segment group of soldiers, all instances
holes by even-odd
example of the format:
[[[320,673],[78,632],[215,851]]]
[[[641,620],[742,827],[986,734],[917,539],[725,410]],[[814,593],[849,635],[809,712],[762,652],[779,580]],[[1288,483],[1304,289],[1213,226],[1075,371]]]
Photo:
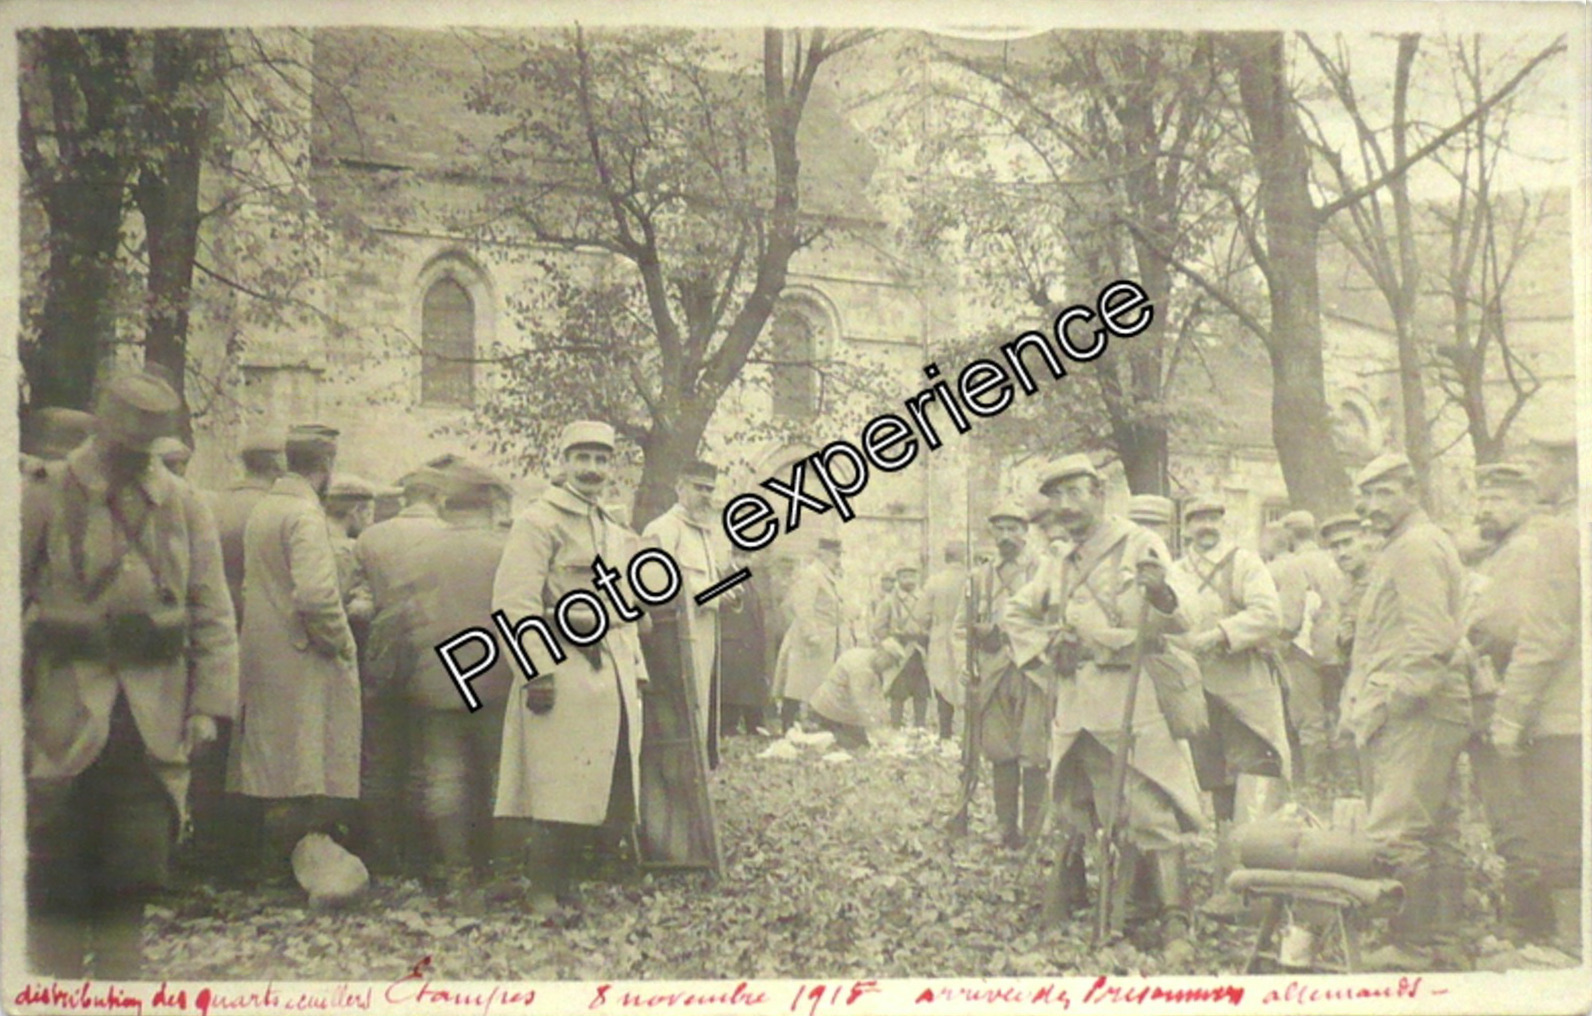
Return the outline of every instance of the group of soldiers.
[[[759,730],[771,692],[785,729],[807,719],[860,748],[870,726],[904,723],[907,699],[921,727],[933,694],[942,738],[951,739],[958,714],[993,769],[994,812],[1008,847],[1058,828],[1051,901],[1061,913],[1086,901],[1086,843],[1106,813],[1124,816],[1127,854],[1120,870],[1168,952],[1187,951],[1193,922],[1184,844],[1215,814],[1220,875],[1233,866],[1232,829],[1280,800],[1288,782],[1330,770],[1333,744],[1347,739],[1368,805],[1367,826],[1406,892],[1382,965],[1420,967],[1463,903],[1464,874],[1455,855],[1459,755],[1465,751],[1508,873],[1510,920],[1523,939],[1542,940],[1571,910],[1554,896],[1579,891],[1580,619],[1574,440],[1539,441],[1533,462],[1482,466],[1477,523],[1491,550],[1467,570],[1452,539],[1426,517],[1408,460],[1383,455],[1356,477],[1361,511],[1317,525],[1305,512],[1285,518],[1291,548],[1268,563],[1224,533],[1224,504],[1199,496],[1181,507],[1182,556],[1168,550],[1173,503],[1135,497],[1127,519],[1107,514],[1102,476],[1085,454],[1053,461],[1031,501],[1002,503],[987,519],[994,550],[969,568],[960,545],[920,590],[915,563],[899,566],[861,641],[849,634],[840,541],[827,535],[777,605],[757,581],[697,605],[693,596],[744,565],[717,528],[714,465],[693,461],[680,475],[676,504],[637,534],[610,504],[616,435],[604,422],[571,422],[557,440],[553,481],[516,516],[505,480],[456,455],[430,460],[400,480],[402,510],[376,521],[380,491],[335,469],[339,434],[318,424],[247,436],[242,477],[225,491],[199,492],[181,478],[189,449],[174,440],[180,400],[158,376],[128,372],[103,384],[93,414],[40,411],[26,440],[22,543],[28,779],[30,952],[35,969],[61,976],[138,977],[143,905],[163,886],[182,831],[224,870],[281,879],[293,847],[322,832],[377,870],[436,872],[450,891],[488,893],[494,864],[514,858],[516,905],[543,914],[569,902],[576,858],[612,848],[642,810],[644,710],[655,627],[678,634],[680,674],[704,769],[717,763],[719,728]],[[678,563],[684,586],[672,603],[555,658],[539,639],[521,639],[472,685],[482,708],[470,711],[434,647],[463,629],[544,616],[571,591],[591,584],[593,561],[624,562],[649,543]],[[1129,695],[1130,675],[1154,667],[1196,669],[1210,720],[1197,737],[1180,734],[1155,694]],[[568,627],[591,632],[600,622],[575,602]],[[1113,768],[1130,765],[1119,804]]]

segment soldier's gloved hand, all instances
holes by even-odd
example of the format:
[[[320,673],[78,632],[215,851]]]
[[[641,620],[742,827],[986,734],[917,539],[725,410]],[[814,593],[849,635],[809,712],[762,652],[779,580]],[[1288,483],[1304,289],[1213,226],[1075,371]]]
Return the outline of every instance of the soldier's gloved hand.
[[[1153,607],[1163,613],[1170,613],[1177,608],[1177,598],[1167,581],[1166,567],[1157,557],[1151,556],[1139,562],[1136,569],[1136,582]]]
[[[1224,651],[1227,647],[1225,634],[1220,627],[1215,627],[1205,631],[1197,633],[1189,638],[1188,644],[1190,651],[1197,655],[1204,655]]]
[[[543,715],[551,711],[555,703],[554,678],[550,675],[541,675],[531,680],[524,691],[525,707],[534,714]]]

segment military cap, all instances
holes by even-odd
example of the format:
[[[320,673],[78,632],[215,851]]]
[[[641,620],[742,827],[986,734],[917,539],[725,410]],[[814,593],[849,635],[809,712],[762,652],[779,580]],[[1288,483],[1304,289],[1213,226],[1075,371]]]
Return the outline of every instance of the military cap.
[[[285,448],[291,450],[296,448],[324,452],[336,451],[339,433],[337,429],[318,424],[299,424],[290,428],[286,437]]]
[[[82,443],[92,433],[95,419],[92,413],[61,407],[42,407],[31,412],[24,418],[20,438],[20,451],[41,459],[56,460],[63,458]]]
[[[1131,521],[1149,524],[1170,524],[1173,519],[1175,506],[1170,499],[1161,495],[1132,495],[1129,501],[1127,516]]]
[[[711,485],[716,482],[719,470],[717,466],[704,460],[697,459],[692,461],[682,469],[680,474],[682,478]]]
[[[607,423],[587,420],[571,422],[563,428],[558,441],[558,453],[561,455],[573,448],[580,446],[598,446],[613,452],[616,440],[614,428]]]
[[[1026,524],[1029,520],[1030,508],[1023,501],[1013,498],[1009,498],[996,505],[987,516],[987,521],[992,522],[1004,518],[1016,520]]]
[[[1413,469],[1409,459],[1405,455],[1398,453],[1385,453],[1372,460],[1355,476],[1354,484],[1358,489],[1380,480],[1414,475]]]
[[[508,493],[512,492],[507,482],[491,470],[459,457],[447,468],[440,470],[444,482],[442,491],[450,497],[473,491],[492,490]]]
[[[842,543],[838,538],[832,537],[820,537],[817,542],[818,548],[824,550],[840,551],[842,548]]]
[[[421,491],[441,492],[447,484],[442,471],[429,466],[423,466],[406,474],[398,479],[397,486],[406,493]]]
[[[1532,468],[1523,462],[1495,462],[1476,468],[1476,482],[1478,490],[1485,489],[1527,489],[1534,488],[1534,477]]]
[[[894,573],[898,574],[905,571],[921,572],[921,567],[919,563],[916,559],[910,557],[906,557],[898,560],[893,569]]]
[[[170,385],[149,373],[127,372],[112,378],[102,389],[96,404],[96,414],[108,439],[132,451],[150,452],[158,438],[171,435],[176,427],[176,417],[181,405],[180,400]]]
[[[240,452],[285,452],[287,436],[286,430],[278,427],[256,427],[248,429],[240,441]]]
[[[1218,499],[1210,496],[1197,496],[1188,500],[1183,507],[1183,518],[1186,520],[1196,515],[1214,513],[1225,517],[1226,511],[1226,505]]]
[[[1532,428],[1526,436],[1529,443],[1539,448],[1553,452],[1572,452],[1576,449],[1577,437],[1573,418]]]
[[[376,493],[374,486],[362,478],[352,474],[335,474],[328,485],[326,497],[330,499],[351,500],[374,500]]]
[[[1340,535],[1346,532],[1359,532],[1362,527],[1362,519],[1355,513],[1345,513],[1333,516],[1321,523],[1319,530],[1321,541],[1329,543]]]
[[[900,641],[892,637],[886,637],[878,643],[877,649],[886,653],[898,660],[905,660],[907,656],[907,651]]]
[[[1059,458],[1048,465],[1041,474],[1039,488],[1042,493],[1051,485],[1079,475],[1087,475],[1099,481],[1099,474],[1088,454],[1076,453]]]
[[[1317,530],[1316,520],[1313,514],[1307,510],[1295,510],[1289,512],[1282,517],[1281,522],[1285,528],[1292,531],[1305,530],[1312,532]]]

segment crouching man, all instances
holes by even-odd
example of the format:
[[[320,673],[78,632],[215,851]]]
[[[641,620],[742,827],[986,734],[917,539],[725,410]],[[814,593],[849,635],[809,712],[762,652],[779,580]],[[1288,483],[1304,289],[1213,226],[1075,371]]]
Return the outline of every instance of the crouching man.
[[[856,647],[843,652],[831,669],[824,682],[809,701],[809,706],[820,728],[834,733],[838,747],[851,750],[869,747],[870,742],[865,728],[883,723],[888,710],[883,689],[883,681],[902,664],[908,652],[896,639],[886,638],[876,648]]]

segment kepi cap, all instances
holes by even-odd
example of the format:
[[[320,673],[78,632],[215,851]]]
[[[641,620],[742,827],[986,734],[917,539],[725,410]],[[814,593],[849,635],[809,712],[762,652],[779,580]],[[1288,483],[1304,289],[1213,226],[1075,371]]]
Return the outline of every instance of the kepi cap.
[[[92,413],[63,407],[43,407],[32,411],[22,421],[19,450],[41,459],[54,460],[63,458],[82,443],[93,431],[95,418]]]
[[[1362,521],[1358,515],[1353,513],[1343,513],[1329,518],[1321,523],[1319,530],[1321,541],[1329,543],[1344,533],[1357,533],[1361,531]]]
[[[1414,474],[1409,458],[1400,453],[1385,453],[1372,460],[1356,475],[1354,483],[1357,488],[1362,488],[1377,481]]]
[[[1314,533],[1317,529],[1316,519],[1313,514],[1307,510],[1300,509],[1289,512],[1282,517],[1281,522],[1286,529],[1293,530],[1307,530]]]
[[[717,466],[704,460],[697,459],[689,463],[682,469],[680,474],[681,478],[709,485],[716,483],[719,471]]]
[[[171,386],[153,375],[139,372],[127,372],[112,378],[101,390],[96,405],[96,415],[108,439],[132,451],[151,452],[157,439],[171,435],[176,430],[176,416],[182,403]]]
[[[1226,516],[1226,506],[1221,500],[1210,496],[1202,495],[1188,499],[1183,508],[1183,518],[1186,520],[1198,514],[1216,514]]]
[[[560,455],[575,447],[588,445],[602,447],[610,451],[615,449],[616,435],[613,427],[606,423],[599,421],[584,420],[571,422],[564,427],[560,434],[558,442],[558,451]]]
[[[373,500],[376,493],[374,486],[359,476],[346,474],[335,474],[328,485],[326,497],[330,499],[349,500]]]
[[[461,458],[440,471],[443,482],[443,493],[449,497],[481,491],[495,491],[512,494],[512,490],[506,481],[488,468]]]
[[[1141,494],[1130,497],[1127,513],[1128,520],[1138,523],[1166,525],[1172,523],[1175,507],[1171,499],[1157,495]]]
[[[1012,519],[1027,524],[1030,512],[1029,506],[1017,498],[1009,498],[997,504],[986,517],[988,522],[993,522],[1001,518]]]
[[[1040,475],[1039,489],[1042,493],[1051,485],[1079,475],[1087,475],[1099,481],[1099,474],[1088,454],[1076,453],[1059,458],[1048,465]]]
[[[1534,474],[1532,468],[1525,463],[1509,461],[1493,463],[1480,466],[1476,468],[1476,484],[1478,490],[1493,489],[1534,489]]]

